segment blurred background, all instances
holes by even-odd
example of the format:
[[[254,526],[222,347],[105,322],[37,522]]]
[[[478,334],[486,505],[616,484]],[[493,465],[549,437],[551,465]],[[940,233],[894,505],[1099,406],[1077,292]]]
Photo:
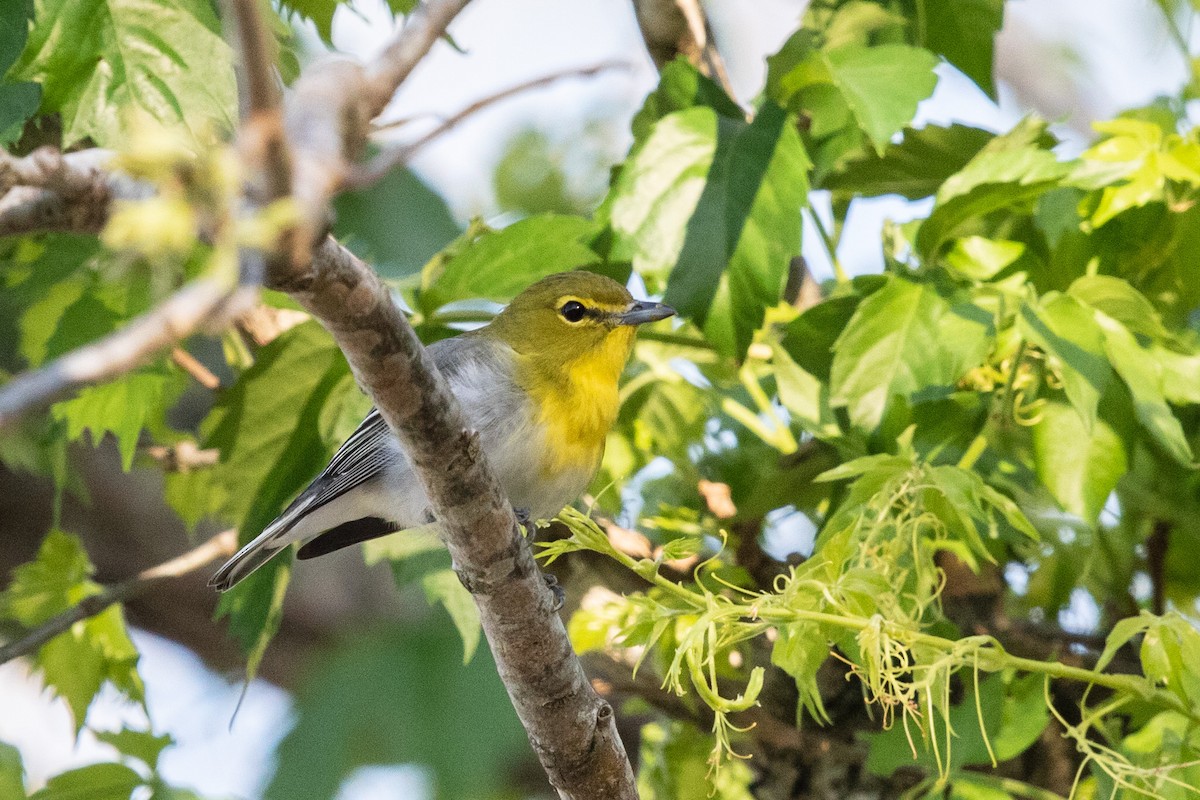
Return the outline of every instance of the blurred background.
[[[413,141],[442,120],[477,101],[540,76],[601,67],[591,75],[571,75],[488,106],[424,147],[410,165],[364,195],[341,198],[337,232],[392,279],[411,274],[477,216],[495,227],[539,211],[590,212],[606,190],[610,166],[622,159],[631,141],[630,120],[657,79],[628,0],[475,0],[452,28],[456,49],[440,43],[398,94],[382,121],[398,123],[381,132],[380,144]],[[298,562],[280,633],[268,651],[258,680],[244,688],[239,650],[211,618],[215,599],[198,575],[163,585],[129,606],[154,729],[171,734],[178,744],[164,752],[162,770],[167,780],[213,797],[259,798],[279,763],[334,757],[322,751],[320,730],[343,714],[366,713],[379,693],[436,722],[452,717],[431,698],[402,699],[419,684],[402,680],[421,661],[457,670],[461,651],[442,609],[430,609],[418,592],[397,592],[386,568],[368,570],[354,548],[317,562]],[[995,54],[1000,103],[994,104],[952,68],[942,65],[938,90],[922,107],[917,122],[963,122],[1001,131],[1031,111],[1053,121],[1065,148],[1080,151],[1089,139],[1090,122],[1178,89],[1187,71],[1154,3],[1144,0],[1040,0],[1009,4]],[[187,548],[187,533],[162,499],[155,471],[122,472],[112,447],[73,451],[92,499],[90,506],[67,500],[62,526],[82,536],[104,582],[118,580]],[[69,766],[110,758],[113,751],[86,732],[73,746],[68,712],[17,661],[0,667],[0,738],[20,748],[32,787]],[[795,0],[709,0],[704,3],[740,102],[753,103],[765,77],[765,60],[795,28],[806,3]],[[0,573],[31,557],[50,522],[51,488],[46,482],[0,469]],[[881,269],[880,230],[885,220],[905,221],[929,211],[924,205],[888,198],[855,203],[839,255],[848,272],[863,273]],[[383,0],[360,0],[335,12],[330,35],[335,51],[367,59],[393,34],[396,23]],[[428,797],[431,783],[422,766],[360,768],[335,789],[340,800]],[[485,655],[460,674],[477,717],[491,713],[505,726],[504,696]],[[91,712],[93,726],[114,730],[142,713],[103,695]],[[302,60],[325,57],[330,49],[312,25],[297,25]],[[819,246],[806,246],[805,254],[816,278],[830,278],[828,259]],[[397,666],[395,675],[365,674],[383,648]],[[1090,601],[1084,593],[1068,612],[1087,622]],[[287,797],[286,781],[277,781],[271,796]],[[827,199],[813,195],[817,213],[827,211]],[[464,734],[431,726],[447,739]],[[425,723],[413,718],[408,735]]]

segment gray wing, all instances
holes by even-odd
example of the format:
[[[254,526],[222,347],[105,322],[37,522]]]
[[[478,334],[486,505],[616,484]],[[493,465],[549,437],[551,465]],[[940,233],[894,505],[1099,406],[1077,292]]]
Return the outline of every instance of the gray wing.
[[[353,489],[375,478],[404,457],[391,442],[392,434],[377,408],[372,408],[360,425],[341,446],[326,467],[281,515],[279,519],[284,520],[295,510],[306,514],[332,501]],[[490,344],[486,341],[472,336],[462,335],[436,342],[427,348],[439,370],[453,389],[457,375],[475,361],[485,359]]]

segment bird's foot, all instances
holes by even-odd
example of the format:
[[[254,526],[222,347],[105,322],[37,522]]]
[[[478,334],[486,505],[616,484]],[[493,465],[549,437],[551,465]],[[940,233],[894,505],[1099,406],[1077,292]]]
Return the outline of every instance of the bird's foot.
[[[565,592],[555,575],[548,573],[543,573],[543,579],[547,587],[553,595],[554,599],[554,604],[552,608],[552,613],[557,613],[563,608],[566,598]]]
[[[532,539],[536,537],[537,528],[536,523],[531,517],[531,512],[529,508],[522,507],[512,509],[518,523],[524,531],[527,539]]]

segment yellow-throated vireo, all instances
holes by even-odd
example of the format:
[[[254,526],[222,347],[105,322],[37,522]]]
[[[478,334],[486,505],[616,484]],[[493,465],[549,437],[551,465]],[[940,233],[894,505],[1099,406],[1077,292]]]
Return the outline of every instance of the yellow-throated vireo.
[[[427,349],[455,395],[512,504],[536,519],[551,517],[582,493],[600,465],[605,439],[618,411],[618,379],[632,350],[636,326],[674,315],[674,310],[664,304],[634,300],[626,288],[609,278],[581,270],[549,276],[527,288],[486,326],[433,344]],[[376,409],[371,411],[322,472],[269,526],[218,570],[209,584],[224,592],[289,545],[300,542],[298,558],[310,558],[383,535],[425,525],[431,518],[427,499],[408,458]]]

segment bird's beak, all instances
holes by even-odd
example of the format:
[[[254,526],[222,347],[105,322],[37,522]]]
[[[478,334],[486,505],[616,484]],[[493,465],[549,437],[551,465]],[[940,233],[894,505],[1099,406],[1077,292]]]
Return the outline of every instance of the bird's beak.
[[[624,312],[616,315],[616,321],[622,325],[638,325],[668,318],[678,313],[671,307],[661,303],[646,301],[636,301]]]

